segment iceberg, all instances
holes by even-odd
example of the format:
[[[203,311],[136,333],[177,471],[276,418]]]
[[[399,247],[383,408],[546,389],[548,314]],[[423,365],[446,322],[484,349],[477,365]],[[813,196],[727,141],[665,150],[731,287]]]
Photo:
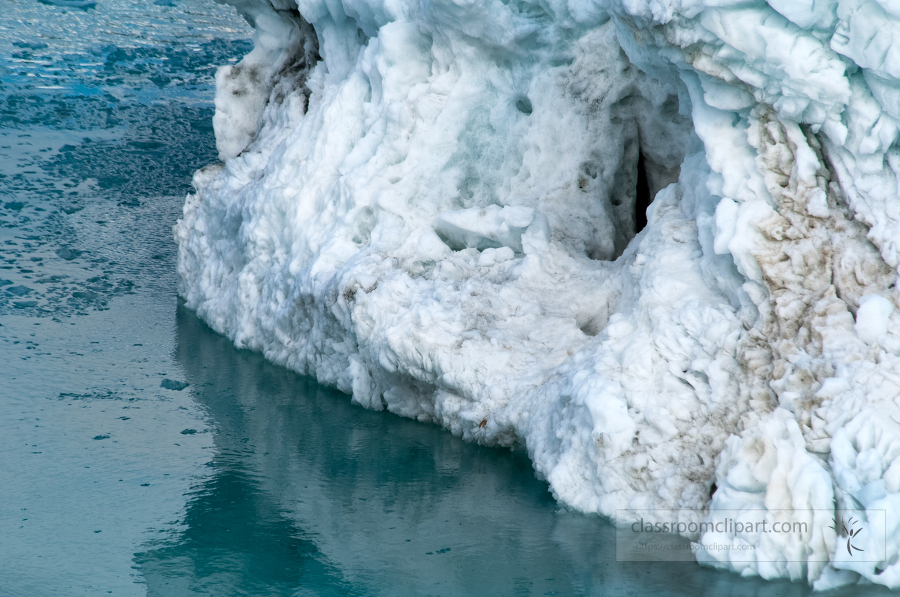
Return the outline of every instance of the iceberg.
[[[470,442],[524,448],[558,500],[571,508],[613,516],[623,510],[694,512],[755,510],[806,521],[812,512],[886,513],[885,557],[880,562],[853,561],[840,530],[772,537],[709,532],[696,541],[753,545],[759,557],[736,561],[726,551],[705,553],[701,561],[746,575],[802,580],[821,590],[863,581],[900,589],[900,295],[896,286],[900,248],[900,7],[887,0],[803,0],[799,1],[647,0],[229,0],[255,28],[254,49],[241,62],[218,69],[214,125],[221,162],[198,171],[174,235],[178,246],[178,291],[203,320],[239,346],[346,392],[361,406],[436,423]]]

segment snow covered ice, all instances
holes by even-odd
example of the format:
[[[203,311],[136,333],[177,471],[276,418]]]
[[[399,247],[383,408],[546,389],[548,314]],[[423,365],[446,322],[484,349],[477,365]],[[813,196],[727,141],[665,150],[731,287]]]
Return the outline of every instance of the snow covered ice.
[[[789,511],[799,520],[814,510],[887,511],[886,561],[861,563],[842,556],[842,536],[800,534],[775,541],[737,534],[703,536],[698,541],[755,542],[760,557],[750,564],[710,555],[708,563],[745,574],[802,579],[822,589],[863,581],[900,588],[900,297],[895,286],[900,258],[900,6],[892,0],[795,1],[521,0],[230,0],[255,28],[255,49],[238,64],[218,70],[215,127],[221,162],[198,172],[176,231],[179,291],[206,322],[241,346],[347,392],[362,406],[437,423],[468,440],[499,446],[523,445],[558,500],[576,509],[613,516],[619,508]]]

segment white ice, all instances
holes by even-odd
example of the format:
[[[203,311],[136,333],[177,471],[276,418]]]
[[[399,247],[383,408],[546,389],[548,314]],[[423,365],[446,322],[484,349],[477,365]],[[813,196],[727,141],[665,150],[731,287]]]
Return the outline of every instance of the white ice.
[[[231,0],[256,28],[255,49],[238,64],[218,71],[215,125],[221,163],[199,171],[175,233],[179,248],[179,292],[211,327],[278,363],[338,387],[363,406],[437,423],[469,441],[525,448],[561,503],[612,516],[623,508],[761,509],[799,520],[815,510],[887,510],[888,541],[885,561],[860,563],[843,557],[839,535],[755,537],[759,558],[752,564],[730,561],[727,552],[705,558],[713,565],[770,578],[802,579],[821,589],[858,582],[900,585],[900,392],[900,296],[895,285],[900,261],[900,6],[888,0],[771,0],[769,4],[718,0],[483,0]],[[639,185],[653,198],[640,231]],[[742,542],[746,536],[701,536],[700,542]]]

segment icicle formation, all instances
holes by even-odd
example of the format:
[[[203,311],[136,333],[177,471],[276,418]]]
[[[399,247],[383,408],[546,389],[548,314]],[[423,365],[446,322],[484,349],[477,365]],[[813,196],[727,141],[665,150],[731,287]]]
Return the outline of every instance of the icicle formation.
[[[467,440],[496,445],[524,445],[558,499],[576,508],[611,515],[619,508],[762,509],[805,520],[813,509],[887,510],[888,542],[885,562],[863,564],[844,555],[846,538],[836,535],[749,538],[707,534],[700,541],[755,542],[760,558],[750,565],[708,555],[712,564],[770,578],[804,578],[822,589],[865,579],[900,588],[900,362],[900,319],[896,281],[900,255],[900,149],[900,11],[888,1],[724,3],[453,1],[232,0],[256,28],[255,49],[237,65],[219,69],[214,125],[223,163],[200,170],[177,227],[179,292],[211,327],[278,363],[338,387],[366,407],[438,423]]]

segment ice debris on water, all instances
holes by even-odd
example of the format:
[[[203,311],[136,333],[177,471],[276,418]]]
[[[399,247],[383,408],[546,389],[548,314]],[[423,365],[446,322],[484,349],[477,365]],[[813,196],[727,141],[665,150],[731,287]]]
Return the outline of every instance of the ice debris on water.
[[[11,286],[5,289],[5,291],[15,296],[24,296],[34,291],[32,289],[23,285],[18,285],[16,286]]]
[[[583,511],[615,515],[618,509],[759,510],[800,522],[818,511],[888,512],[884,561],[850,561],[833,531],[785,536],[707,533],[699,541],[756,548],[756,560],[731,560],[730,551],[706,552],[707,563],[752,575],[803,580],[821,589],[862,581],[900,588],[900,304],[896,283],[900,251],[900,9],[886,0],[727,2],[590,1],[314,0],[231,0],[255,27],[254,48],[241,62],[218,69],[214,125],[221,162],[198,171],[177,227],[179,292],[211,327],[271,360],[341,389],[362,406],[438,423],[467,440],[493,445],[523,445],[558,500]]]
[[[180,391],[188,387],[190,384],[186,382],[178,381],[166,378],[161,381],[160,387],[169,390]]]
[[[82,251],[76,250],[68,247],[64,247],[57,250],[56,253],[59,257],[67,261],[73,260],[79,257],[82,253]]]

